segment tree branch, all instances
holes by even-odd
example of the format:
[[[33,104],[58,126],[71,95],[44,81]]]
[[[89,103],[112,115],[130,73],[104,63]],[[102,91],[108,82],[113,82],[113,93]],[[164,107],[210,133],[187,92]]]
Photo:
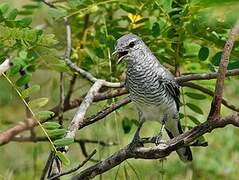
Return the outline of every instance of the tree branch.
[[[42,136],[34,137],[17,136],[12,139],[13,142],[20,142],[18,143],[24,142],[28,142],[37,143],[44,142],[48,142],[48,141],[47,137]],[[76,143],[93,144],[98,144],[102,146],[112,146],[117,144],[113,142],[106,142],[97,140],[85,139],[83,138],[79,139],[75,138],[77,139],[74,139],[75,144]],[[54,138],[51,140],[55,140]]]
[[[218,74],[216,73],[218,72],[213,72],[211,73],[195,74],[183,75],[179,77],[177,77],[175,78],[178,83],[179,84],[190,81],[199,80],[205,80],[216,79]],[[226,73],[226,77],[235,76],[239,75],[239,69],[234,69],[232,70],[227,70]]]
[[[87,110],[91,103],[93,102],[95,93],[97,93],[99,90],[103,85],[105,81],[99,80],[97,80],[90,89],[81,104],[74,116],[74,117],[69,126],[67,132],[65,136],[67,138],[74,138],[76,133],[78,129],[84,121],[84,117]]]
[[[186,83],[182,83],[181,86],[184,86],[199,90],[200,91],[213,97],[214,96],[214,92],[200,85],[190,82],[184,82]],[[234,111],[239,112],[239,108],[234,106],[235,105],[232,105],[227,101],[223,98],[222,99],[222,104],[228,108]]]
[[[215,91],[213,100],[212,100],[210,112],[208,116],[208,120],[219,118],[220,114],[221,105],[223,94],[224,81],[226,74],[230,56],[235,40],[239,33],[239,20],[238,20],[235,25],[232,29],[229,35],[229,37],[225,44],[219,67],[218,71],[218,75],[215,87]]]
[[[119,101],[114,104],[112,104],[99,112],[94,115],[91,116],[87,118],[80,124],[79,129],[83,128],[84,127],[94,123],[102,119],[116,110],[125,105],[131,102],[130,98],[128,97],[124,98],[124,99]]]
[[[47,180],[52,180],[59,177],[70,174],[78,170],[82,167],[95,155],[96,151],[95,149],[85,160],[76,167],[68,171],[62,173],[53,177],[52,177]]]
[[[219,121],[215,120],[214,123],[210,123],[207,121],[182,134],[170,140],[168,143],[163,146],[158,146],[146,148],[139,144],[129,144],[115,153],[111,156],[104,160],[86,169],[72,179],[76,180],[78,179],[83,180],[90,179],[109,170],[118,165],[127,159],[133,158],[138,159],[156,159],[163,158],[167,156],[172,152],[176,150],[181,147],[188,145],[204,134],[210,132],[215,129],[224,127],[229,124],[232,124],[239,127],[239,115],[233,115],[222,119]]]
[[[21,121],[13,127],[10,128],[0,133],[0,145],[3,145],[9,142],[13,137],[22,132],[26,130],[29,130],[33,128],[39,124],[34,120],[32,119],[27,119],[23,121]],[[126,94],[127,92],[125,88],[120,88],[116,90],[111,90],[104,92],[101,93],[97,92],[94,97],[93,101],[96,102],[108,99]],[[74,100],[69,103],[64,104],[64,112],[69,111],[67,110],[73,109],[80,106],[83,100],[84,96]],[[55,115],[48,119],[42,120],[41,123],[43,123],[52,119],[53,118],[58,116],[59,110],[59,105],[49,110],[55,113]]]

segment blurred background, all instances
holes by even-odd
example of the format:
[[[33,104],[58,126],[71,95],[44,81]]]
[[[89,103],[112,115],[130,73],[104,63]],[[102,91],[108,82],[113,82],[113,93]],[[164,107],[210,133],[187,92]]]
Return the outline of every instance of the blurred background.
[[[48,110],[59,103],[59,73],[64,72],[65,89],[68,90],[73,74],[57,57],[64,55],[65,41],[65,30],[63,17],[68,16],[72,31],[72,60],[84,69],[89,71],[97,77],[112,81],[122,81],[126,64],[116,65],[116,60],[111,58],[110,54],[113,50],[116,40],[121,36],[130,32],[137,34],[143,39],[164,66],[170,69],[174,74],[179,75],[194,73],[207,73],[217,71],[225,41],[232,26],[239,17],[238,13],[239,5],[238,0],[145,0],[116,1],[112,0],[101,1],[85,0],[53,1],[58,9],[50,8],[38,0],[0,0],[0,11],[6,2],[11,9],[17,8],[17,17],[10,21],[15,21],[27,17],[33,19],[28,26],[33,29],[40,29],[45,35],[54,34],[54,37],[48,37],[49,42],[58,41],[48,46],[35,44],[24,38],[20,42],[11,37],[6,38],[6,28],[23,28],[13,24],[0,21],[0,62],[8,54],[17,58],[22,57],[21,52],[27,52],[26,59],[34,59],[28,62],[26,70],[31,77],[28,83],[32,85],[40,85],[40,91],[34,94],[30,98],[45,97],[49,98],[49,103],[41,109]],[[187,164],[182,163],[175,152],[163,160],[141,160],[130,159],[95,179],[146,179],[155,180],[169,179],[175,180],[184,179],[188,180],[195,179],[227,179],[234,180],[238,179],[239,157],[239,129],[231,126],[221,129],[217,129],[201,138],[209,143],[209,147],[192,147],[194,162]],[[96,148],[97,152],[93,159],[103,160],[130,142],[137,127],[137,113],[132,103],[128,104],[95,124],[85,127],[77,133],[77,138],[96,140],[118,144],[110,146],[103,146],[99,144],[86,144],[86,150],[88,154]],[[11,142],[0,147],[0,179],[23,179],[39,179],[40,175],[48,157],[51,148],[48,142],[40,142],[36,143],[30,142]],[[181,99],[180,116],[185,131],[206,120],[210,107],[212,97],[195,89],[184,87],[181,90]],[[15,90],[4,77],[0,77],[0,133],[21,121],[25,119],[25,107]],[[230,77],[226,79],[224,98],[231,104],[239,108],[239,85],[238,77]],[[69,166],[64,167],[65,170],[73,168],[85,159],[82,149],[77,143],[72,145],[67,156],[71,162]],[[91,84],[78,75],[71,100],[78,98],[87,92]],[[87,112],[88,117],[126,96],[122,96],[93,104]],[[146,122],[140,136],[150,136],[155,135],[159,132],[160,124],[156,122]],[[239,48],[237,40],[232,53],[228,69],[234,69],[239,68]],[[210,90],[214,90],[215,80],[197,81],[197,83]],[[64,113],[64,124],[66,129],[74,114],[75,109]],[[222,106],[222,116],[233,114],[232,110]],[[15,84],[21,78],[20,74],[12,73],[11,79]],[[43,135],[40,129],[36,128],[36,135]],[[96,162],[89,162],[83,168],[90,166]],[[18,89],[25,89],[22,85],[18,83]],[[30,132],[25,132],[21,135],[29,136]],[[69,175],[61,179],[69,179]],[[168,138],[165,133],[164,138]]]

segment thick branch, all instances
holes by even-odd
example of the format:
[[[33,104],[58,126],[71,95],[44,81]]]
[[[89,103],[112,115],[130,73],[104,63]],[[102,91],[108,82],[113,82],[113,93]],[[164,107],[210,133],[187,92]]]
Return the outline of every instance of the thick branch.
[[[101,88],[105,81],[99,80],[97,80],[93,85],[88,92],[86,96],[82,102],[75,115],[69,126],[69,127],[65,136],[67,138],[74,138],[78,129],[84,121],[85,114],[88,108],[93,101],[94,100],[94,96],[100,89]]]
[[[202,135],[206,133],[210,132],[214,129],[224,127],[229,124],[232,124],[239,127],[239,116],[233,115],[220,120],[214,119],[214,123],[210,123],[207,121],[182,134],[181,135],[170,140],[168,144],[164,146],[158,146],[147,148],[143,147],[138,144],[130,144],[121,149],[108,158],[90,167],[83,171],[78,175],[73,178],[74,180],[78,179],[82,180],[94,178],[94,177],[107,171],[118,165],[127,159],[132,158],[139,159],[156,159],[163,158],[167,156],[172,152],[176,150],[181,147],[188,145]]]

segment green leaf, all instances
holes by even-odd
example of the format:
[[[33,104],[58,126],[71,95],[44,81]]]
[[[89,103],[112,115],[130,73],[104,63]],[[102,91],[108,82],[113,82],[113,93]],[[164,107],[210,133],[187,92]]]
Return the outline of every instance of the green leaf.
[[[130,120],[126,117],[124,117],[122,123],[122,127],[124,131],[125,134],[129,133],[131,129],[133,124],[131,120]]]
[[[61,18],[67,15],[67,11],[61,8],[56,8],[58,9],[54,8],[50,8],[49,11],[49,15],[54,18],[57,19]]]
[[[72,138],[61,138],[63,139],[58,139],[54,141],[54,143],[56,146],[60,146],[60,147],[69,145],[74,143],[74,139]]]
[[[187,106],[193,111],[200,114],[203,114],[203,112],[200,107],[199,107],[195,105],[190,103],[186,103]]]
[[[10,7],[9,4],[3,3],[4,4],[0,4],[0,10],[2,13],[3,14],[4,14],[8,11]]]
[[[212,57],[211,61],[213,65],[218,66],[219,66],[221,60],[222,54],[222,52],[218,52]]]
[[[28,27],[32,22],[32,18],[30,17],[26,17],[20,20],[20,25],[23,27]]]
[[[25,98],[29,96],[29,95],[37,92],[40,90],[40,86],[38,85],[34,85],[22,91],[21,93],[24,99]]]
[[[187,116],[193,123],[197,125],[201,124],[201,122],[197,119],[194,117],[190,115],[187,115]]]
[[[64,165],[67,166],[71,165],[70,164],[70,161],[66,156],[65,154],[59,151],[57,151],[56,154]]]
[[[190,92],[187,92],[184,94],[193,99],[195,99],[199,100],[206,99],[206,96],[203,94],[194,93]]]
[[[46,122],[42,124],[43,128],[48,130],[52,130],[60,128],[62,126],[58,123],[54,122]]]
[[[40,111],[36,113],[36,114],[37,119],[44,120],[42,119],[47,119],[53,117],[55,113],[51,111]]]
[[[6,19],[10,21],[15,20],[16,17],[18,13],[18,10],[17,9],[13,9],[7,14]]]
[[[239,68],[239,61],[234,61],[236,62],[230,62],[228,65],[227,69],[230,70]]]
[[[62,138],[66,132],[66,130],[64,129],[56,129],[50,130],[46,129],[48,130],[46,131],[48,135],[52,138],[54,138],[59,139],[57,138]]]
[[[204,61],[208,58],[209,54],[209,49],[206,47],[201,47],[199,51],[198,56],[199,60]]]
[[[27,53],[28,55],[27,51],[23,50],[19,52],[19,57],[22,59],[26,59],[27,57]]]
[[[128,5],[122,4],[120,4],[120,8],[127,12],[134,14],[136,14],[136,7]]]
[[[31,75],[30,74],[26,74],[22,76],[16,81],[16,85],[20,87],[23,86],[29,82],[31,78]]]
[[[179,113],[180,120],[181,119],[182,119],[186,116],[182,113]]]
[[[40,98],[32,100],[29,102],[29,106],[32,108],[39,108],[45,106],[47,104],[49,99],[47,98]]]
[[[160,35],[160,28],[159,23],[155,22],[152,27],[152,34],[155,38],[156,37]]]
[[[18,64],[15,64],[10,68],[9,75],[12,76],[16,74],[20,71],[21,67],[21,64],[17,63]]]

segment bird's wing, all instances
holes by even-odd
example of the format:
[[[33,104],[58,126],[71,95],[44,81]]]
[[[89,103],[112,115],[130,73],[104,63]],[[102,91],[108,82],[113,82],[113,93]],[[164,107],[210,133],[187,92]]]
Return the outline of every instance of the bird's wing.
[[[173,97],[176,103],[177,109],[179,112],[180,102],[180,93],[178,84],[174,80],[168,79],[162,79],[161,81],[162,84],[169,94],[169,95]]]

